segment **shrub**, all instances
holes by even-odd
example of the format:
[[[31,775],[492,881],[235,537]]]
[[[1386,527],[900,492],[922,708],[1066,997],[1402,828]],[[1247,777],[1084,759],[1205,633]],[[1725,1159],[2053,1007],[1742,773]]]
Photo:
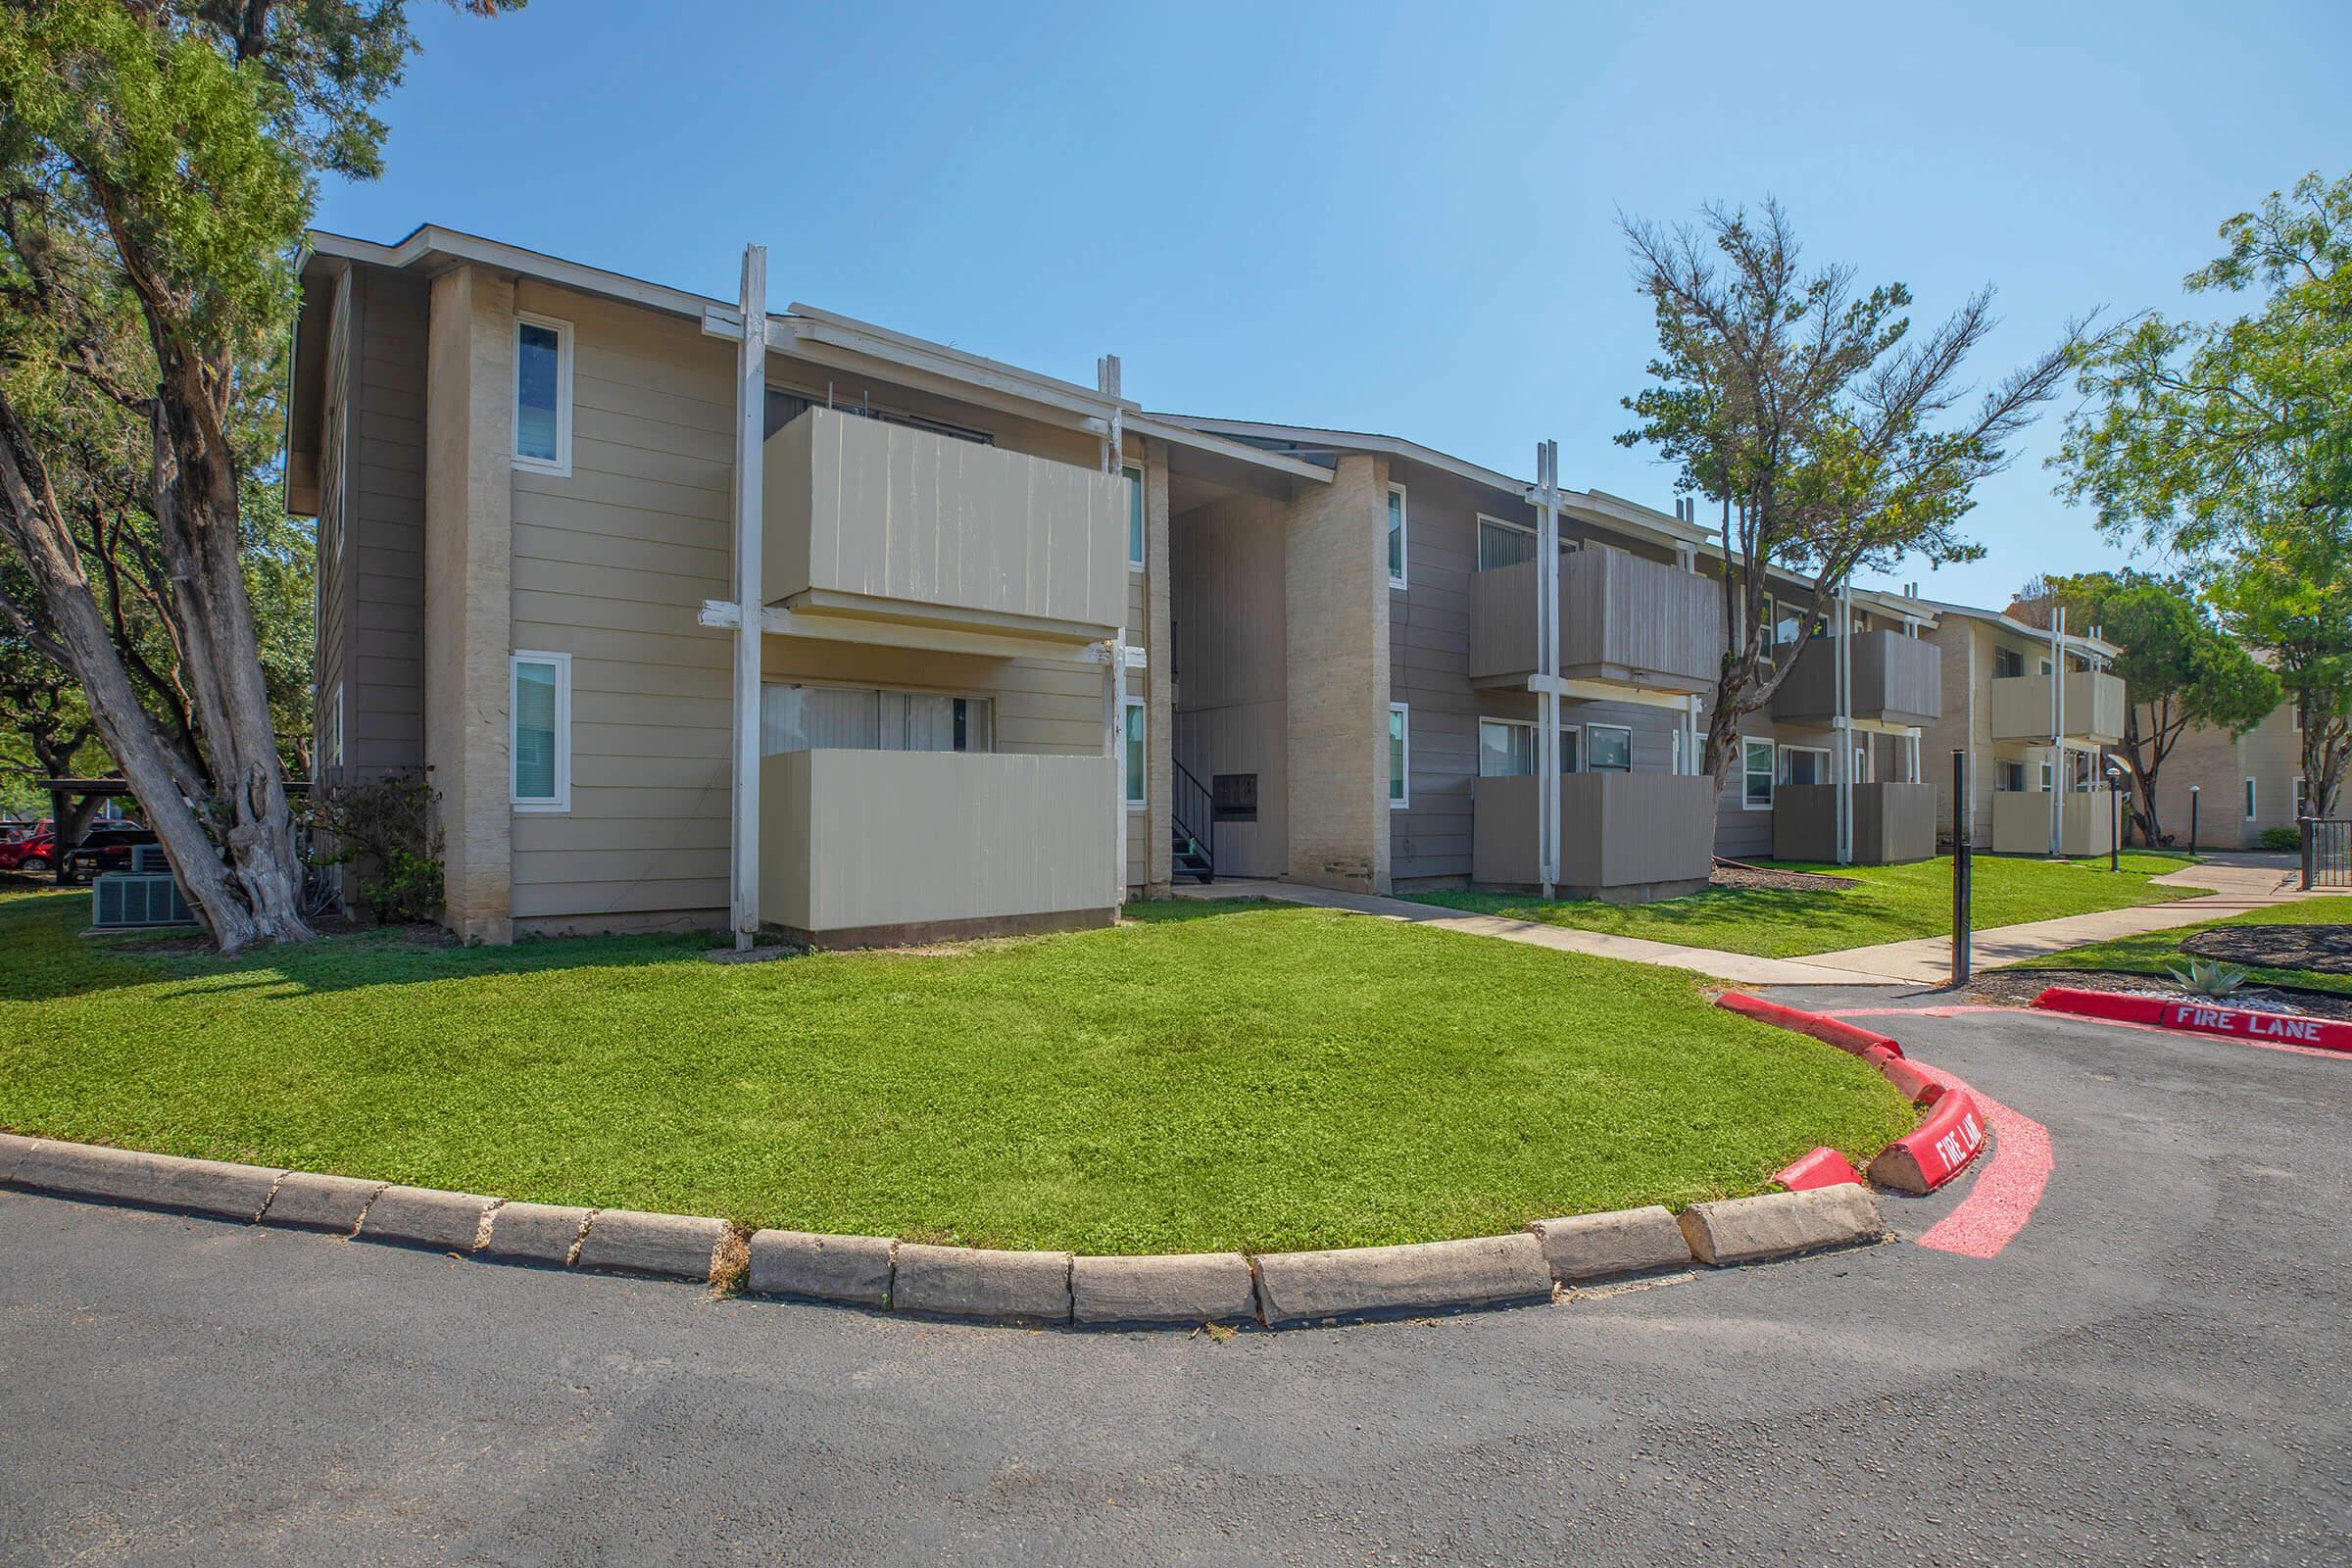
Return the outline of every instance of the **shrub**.
[[[2276,826],[2264,830],[2258,837],[2259,847],[2267,851],[2299,852],[2301,848],[2301,830],[2296,826]]]
[[[2191,957],[2186,965],[2167,964],[2167,971],[2182,990],[2192,995],[2218,998],[2227,996],[2242,985],[2249,975],[2245,968],[2206,957]]]
[[[443,895],[443,837],[438,818],[438,796],[418,769],[364,780],[342,780],[315,785],[310,803],[314,866],[352,866],[359,898],[379,924],[432,919],[439,912]]]

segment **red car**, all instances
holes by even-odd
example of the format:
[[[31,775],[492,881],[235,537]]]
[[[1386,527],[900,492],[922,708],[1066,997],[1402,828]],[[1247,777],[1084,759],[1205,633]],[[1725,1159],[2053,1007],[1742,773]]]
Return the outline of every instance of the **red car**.
[[[53,828],[45,822],[26,836],[0,843],[0,870],[45,875],[56,865],[56,848]]]

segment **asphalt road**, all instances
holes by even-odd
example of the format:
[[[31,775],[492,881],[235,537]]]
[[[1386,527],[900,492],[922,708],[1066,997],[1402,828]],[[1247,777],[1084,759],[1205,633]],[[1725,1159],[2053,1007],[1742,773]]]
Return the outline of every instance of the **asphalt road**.
[[[1028,1332],[895,1320],[847,1310],[710,1298],[680,1286],[545,1275],[321,1239],[0,1193],[0,1561],[187,1563],[2343,1563],[2352,1559],[2352,1328],[2347,1328],[2352,1061],[2010,1014],[1901,1018],[1889,1033],[2050,1129],[2056,1173],[2031,1224],[1989,1261],[1903,1244],[1494,1315],[1232,1339]],[[1959,1197],[1890,1203],[1896,1226],[1914,1236]]]

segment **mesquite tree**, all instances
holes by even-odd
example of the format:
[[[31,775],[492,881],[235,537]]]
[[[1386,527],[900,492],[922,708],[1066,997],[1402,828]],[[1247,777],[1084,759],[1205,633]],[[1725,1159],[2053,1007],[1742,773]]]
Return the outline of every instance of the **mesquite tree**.
[[[1911,335],[1909,291],[1899,282],[1858,292],[1851,267],[1805,268],[1786,212],[1770,200],[1752,221],[1745,212],[1709,206],[1698,227],[1624,221],[1639,289],[1652,302],[1661,352],[1647,367],[1656,383],[1624,402],[1643,422],[1617,438],[1621,444],[1650,443],[1682,467],[1679,488],[1705,496],[1721,510],[1726,642],[1706,734],[1703,765],[1722,783],[1738,754],[1740,719],[1768,704],[1815,632],[1816,616],[1799,617],[1795,643],[1774,652],[1762,607],[1776,571],[1805,576],[1822,610],[1860,567],[1887,569],[1911,553],[1936,564],[1974,560],[1984,553],[1956,531],[1978,481],[2008,464],[2010,443],[2060,382],[2082,328],[2070,324],[2065,341],[2004,377],[1965,411],[1964,362],[1996,324],[1987,286],[1923,337]]]
[[[2175,322],[2151,313],[2082,359],[2081,385],[2089,406],[2071,420],[2053,465],[2065,472],[2060,494],[2095,504],[2102,532],[2174,550],[2204,577],[2227,631],[2268,651],[2302,718],[2302,767],[2315,812],[2329,815],[2352,756],[2352,175],[2329,183],[2315,172],[2220,226],[2228,252],[2184,280],[2189,292],[2256,292],[2260,303],[2234,320]]]
[[[275,5],[267,0],[17,0],[0,8],[0,536],[22,564],[38,603],[0,602],[12,630],[68,670],[199,914],[222,948],[306,937],[299,863],[244,553],[239,420],[292,307],[293,266],[318,173],[374,174],[384,126],[368,112],[414,47],[400,0]],[[165,589],[156,608],[172,669],[146,673],[103,603],[110,591],[77,537],[73,514],[106,485],[113,441],[136,443],[141,541]]]

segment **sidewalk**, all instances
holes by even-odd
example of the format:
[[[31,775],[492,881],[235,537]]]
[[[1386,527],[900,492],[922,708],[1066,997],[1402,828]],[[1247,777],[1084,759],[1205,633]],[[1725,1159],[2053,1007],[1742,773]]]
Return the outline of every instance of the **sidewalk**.
[[[1335,891],[1272,880],[1247,879],[1179,887],[1176,896],[1199,899],[1256,898],[1347,910],[1573,953],[1690,970],[1736,986],[1936,986],[1949,980],[1951,956],[1949,936],[1933,936],[1789,958],[1763,957],[1488,915],[1475,915],[1399,899]],[[1978,968],[1994,967],[2090,943],[2216,919],[2303,898],[2288,858],[2246,856],[2218,858],[2154,879],[2158,884],[2210,889],[2209,896],[1975,931],[1971,950]]]

